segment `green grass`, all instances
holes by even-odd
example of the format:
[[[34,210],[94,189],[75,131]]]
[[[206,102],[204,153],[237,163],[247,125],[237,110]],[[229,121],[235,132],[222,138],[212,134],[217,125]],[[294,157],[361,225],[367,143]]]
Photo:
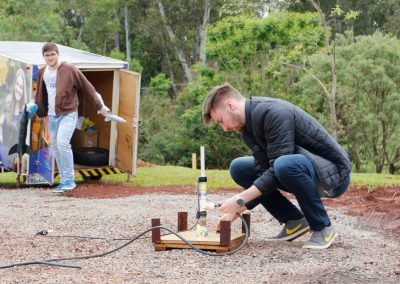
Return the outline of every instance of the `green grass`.
[[[174,166],[155,166],[153,167],[142,167],[138,168],[136,177],[131,177],[128,183],[137,186],[152,186],[175,185],[195,185],[200,174],[200,170],[194,170],[189,168]],[[207,170],[206,175],[208,179],[207,185],[211,190],[217,188],[233,188],[237,186],[230,177],[228,170]],[[114,175],[103,177],[103,181],[118,182],[122,182],[127,183],[127,174],[121,174],[119,175]]]
[[[200,170],[193,170],[189,168],[174,166],[154,166],[152,167],[142,167],[138,168],[136,177],[130,177],[129,181],[127,181],[128,174],[111,175],[103,177],[103,181],[129,184],[135,186],[152,186],[175,185],[194,185],[196,183],[197,179],[200,174]],[[363,186],[367,186],[371,188],[387,185],[400,185],[400,175],[379,174],[371,173],[352,173],[351,178],[352,185]],[[206,170],[206,175],[208,178],[208,184],[209,189],[224,188],[234,188],[239,187],[231,180],[228,170]],[[15,186],[15,173],[0,173],[0,186]],[[81,181],[80,177],[77,181]]]
[[[354,185],[362,186],[364,185],[372,187],[375,187],[389,185],[400,185],[400,175],[381,174],[373,173],[352,173],[351,176],[351,183]]]
[[[16,175],[17,174],[8,172],[9,173],[0,173],[0,187],[5,186],[9,187],[10,186],[16,186]]]

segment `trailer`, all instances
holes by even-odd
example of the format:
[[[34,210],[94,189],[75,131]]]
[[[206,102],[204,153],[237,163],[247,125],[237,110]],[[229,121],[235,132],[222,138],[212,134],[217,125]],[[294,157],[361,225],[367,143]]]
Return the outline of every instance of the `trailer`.
[[[78,116],[89,118],[94,124],[93,131],[75,130],[71,143],[74,154],[82,164],[75,164],[75,173],[86,179],[99,179],[104,175],[114,174],[123,172],[136,176],[136,170],[138,135],[138,126],[141,78],[139,73],[128,71],[128,62],[114,59],[58,44],[60,55],[60,60],[75,65],[93,85],[113,114],[117,115],[128,122],[119,124],[114,121],[105,121],[104,117],[98,114],[92,102],[87,97],[79,97],[79,103]],[[57,174],[55,160],[49,148],[49,135],[47,129],[47,118],[39,118],[35,115],[29,122],[26,143],[31,149],[31,153],[19,160],[16,155],[8,155],[9,149],[18,142],[19,122],[24,105],[29,102],[35,89],[39,69],[45,65],[41,50],[45,42],[0,41],[0,178],[3,171],[16,171],[24,176],[25,184],[53,184]]]

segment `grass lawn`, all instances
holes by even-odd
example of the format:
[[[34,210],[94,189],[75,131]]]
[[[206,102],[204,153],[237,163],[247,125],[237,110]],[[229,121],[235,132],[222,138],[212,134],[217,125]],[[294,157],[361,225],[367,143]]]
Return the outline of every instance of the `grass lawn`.
[[[137,177],[130,177],[129,181],[127,181],[127,174],[121,174],[102,177],[104,181],[130,184],[136,186],[152,186],[175,185],[193,185],[196,183],[197,179],[200,174],[200,170],[193,170],[189,168],[174,166],[155,166],[151,167],[141,167],[137,169]],[[378,186],[391,185],[400,185],[400,175],[379,174],[371,173],[352,173],[351,178],[351,184],[360,186],[364,185],[373,188]],[[206,170],[206,175],[208,178],[208,186],[210,190],[217,188],[234,188],[238,186],[231,180],[228,170]],[[15,173],[0,173],[0,186],[11,186],[15,185]],[[77,181],[81,181],[80,177]]]
[[[194,170],[189,168],[174,166],[156,166],[152,167],[141,167],[137,169],[137,177],[131,177],[129,184],[144,186],[180,185],[195,185],[200,174],[200,170]],[[206,175],[208,179],[208,186],[210,189],[217,188],[232,188],[237,186],[230,177],[228,170],[206,170]],[[108,176],[103,178],[106,181],[126,182],[127,178],[126,173],[121,175]]]

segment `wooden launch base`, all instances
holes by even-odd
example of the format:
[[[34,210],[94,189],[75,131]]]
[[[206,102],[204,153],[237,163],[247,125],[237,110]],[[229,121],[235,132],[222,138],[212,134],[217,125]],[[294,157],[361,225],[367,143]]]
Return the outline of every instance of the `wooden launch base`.
[[[231,221],[221,221],[221,230],[219,233],[211,232],[205,237],[198,236],[196,232],[187,230],[187,212],[178,212],[178,232],[187,240],[199,249],[203,250],[214,251],[218,253],[223,253],[228,252],[240,246],[245,237],[245,228],[243,223],[242,226],[242,233],[231,233]],[[154,229],[152,232],[152,240],[156,251],[164,251],[168,249],[186,249],[191,248],[176,235],[172,234],[161,236],[161,229]],[[242,215],[250,230],[250,214],[244,214]],[[160,226],[160,219],[152,219],[152,227],[156,226]]]
[[[236,248],[240,245],[242,241],[245,237],[245,234],[232,234],[230,244],[226,246],[222,246],[220,243],[220,233],[210,233],[205,237],[198,237],[195,231],[185,231],[183,232],[179,232],[183,237],[191,243],[198,248],[202,250],[209,250],[219,252],[217,253],[222,253],[230,251]],[[169,249],[186,249],[191,248],[175,235],[168,235],[161,237],[161,242],[155,244],[155,251],[163,251]]]

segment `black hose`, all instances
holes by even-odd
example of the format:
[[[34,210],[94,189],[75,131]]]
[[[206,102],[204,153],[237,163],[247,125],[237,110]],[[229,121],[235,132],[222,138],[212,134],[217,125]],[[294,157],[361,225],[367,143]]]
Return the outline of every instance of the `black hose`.
[[[63,267],[70,268],[75,268],[80,269],[81,267],[79,266],[67,264],[59,263],[55,262],[51,262],[40,260],[35,260],[37,261],[32,261],[19,263],[2,266],[0,266],[0,270],[1,269],[11,268],[17,266],[21,266],[37,264],[41,264],[46,265]]]
[[[55,261],[87,259],[91,258],[102,257],[115,252],[125,247],[133,242],[138,239],[145,234],[153,230],[158,229],[162,229],[167,231],[175,235],[180,239],[187,245],[194,250],[199,253],[210,256],[222,256],[231,255],[243,248],[245,244],[247,244],[249,233],[249,228],[247,223],[242,216],[238,212],[238,215],[242,221],[244,225],[245,229],[245,238],[240,246],[231,251],[224,253],[210,253],[202,250],[196,247],[192,244],[180,234],[166,227],[158,226],[152,227],[144,231],[137,236],[120,246],[114,249],[98,254],[84,256],[66,257],[57,258],[44,260],[33,261],[0,266],[0,269],[3,269],[18,266],[34,264],[41,264],[54,265],[64,267],[77,268],[81,268],[78,266],[76,266],[58,263],[54,263]]]
[[[87,236],[71,235],[48,235],[45,237],[58,238],[76,238],[85,239],[102,240],[107,240],[107,238],[103,237],[95,237]]]
[[[103,240],[107,240],[107,238],[103,237],[82,236],[76,235],[49,235],[47,230],[42,230],[44,231],[40,231],[35,234],[37,236],[43,236],[55,238],[79,238],[84,239]],[[133,238],[131,237],[129,238],[114,238],[111,240],[130,240]],[[196,227],[197,223],[198,225],[198,219],[195,224],[187,230],[189,230],[189,231]],[[141,237],[137,239],[144,239],[151,238],[151,236],[146,236],[148,237]],[[172,234],[170,233],[165,233],[167,234],[163,234],[160,236],[166,236]]]

